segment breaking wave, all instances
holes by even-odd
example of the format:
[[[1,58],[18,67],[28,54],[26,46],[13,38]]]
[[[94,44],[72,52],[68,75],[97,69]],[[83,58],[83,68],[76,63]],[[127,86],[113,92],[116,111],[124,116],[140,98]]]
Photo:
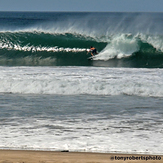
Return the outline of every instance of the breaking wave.
[[[70,13],[47,13],[47,18],[45,14],[37,13],[8,13],[10,17],[3,16],[2,12],[0,18],[2,20],[2,24],[0,24],[0,65],[4,65],[41,66],[92,66],[129,67],[148,67],[163,68],[163,40],[162,28],[161,14],[149,14],[137,13],[133,14],[119,13],[78,13],[74,14]],[[99,53],[91,62],[87,60],[88,56],[87,53],[90,46],[96,47]]]
[[[143,69],[121,68],[107,68],[103,67],[99,68],[95,67],[75,67],[77,66],[69,67],[10,67],[6,67],[2,66],[0,69],[0,93],[10,93],[17,94],[15,93],[26,94],[48,94],[71,95],[87,94],[92,95],[128,95],[133,95],[147,97],[163,97],[163,69]]]
[[[59,65],[78,65],[74,63],[81,62],[84,66],[88,65],[87,59],[88,55],[86,55],[88,50],[91,45],[95,46],[98,49],[99,53],[93,60],[99,61],[119,60],[125,59],[137,62],[144,60],[144,64],[147,64],[148,59],[148,63],[152,62],[154,59],[156,63],[154,67],[161,66],[162,68],[162,64],[159,60],[163,58],[163,36],[136,34],[137,35],[127,34],[119,34],[115,35],[107,36],[104,42],[104,36],[100,38],[95,38],[88,36],[77,34],[68,33],[62,34],[56,34],[32,32],[19,32],[0,32],[0,64],[3,65],[11,64],[15,65],[30,65],[34,66],[41,65],[57,65],[59,59],[61,61]],[[48,62],[45,61],[48,60]]]

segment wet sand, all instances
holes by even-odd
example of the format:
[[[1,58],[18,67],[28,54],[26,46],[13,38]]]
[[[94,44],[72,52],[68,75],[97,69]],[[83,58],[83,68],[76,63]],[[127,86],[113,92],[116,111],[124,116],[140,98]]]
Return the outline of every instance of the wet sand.
[[[0,150],[0,163],[119,163],[123,162],[128,163],[134,162],[133,163],[159,163],[163,163],[163,156],[161,155],[142,155],[136,154],[138,155],[132,154],[115,154],[101,153],[73,152],[63,152],[43,151],[35,151],[15,150]]]

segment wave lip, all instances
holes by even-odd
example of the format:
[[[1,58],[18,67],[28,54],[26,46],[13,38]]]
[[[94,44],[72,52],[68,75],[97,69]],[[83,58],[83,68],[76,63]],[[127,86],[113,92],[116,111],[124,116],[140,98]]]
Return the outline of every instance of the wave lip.
[[[120,58],[130,57],[133,53],[138,51],[139,49],[139,47],[138,42],[136,38],[129,34],[121,34],[119,35],[114,35],[111,39],[109,43],[107,45],[100,53],[96,58],[96,60],[107,60],[117,57],[115,58],[122,59]]]
[[[41,67],[43,68],[24,67],[18,68],[20,67],[0,67],[1,71],[0,72],[1,79],[0,84],[0,93],[10,93],[33,94],[51,94],[72,95],[79,94],[102,95],[121,95],[121,94],[142,96],[147,97],[151,96],[154,97],[163,97],[163,93],[162,88],[163,82],[162,75],[163,77],[163,72],[161,69],[156,71],[153,68],[152,70],[144,69],[109,68],[95,68],[79,67],[57,68]]]
[[[123,34],[113,35],[108,42],[107,46],[93,59],[96,60],[109,60],[114,58],[119,59],[121,59],[131,57],[135,55],[141,55],[141,57],[145,57],[146,56],[151,57],[155,57],[155,53],[156,55],[158,54],[163,55],[163,38],[162,36],[150,35],[138,34],[134,35],[130,34],[125,34],[121,33]]]
[[[161,61],[163,57],[163,37],[160,35],[149,35],[141,33],[137,34],[125,33],[112,34],[105,36],[101,35],[97,37],[92,37],[75,33],[56,34],[32,32],[0,32],[0,65],[7,65],[12,62],[12,65],[21,65],[28,66],[26,65],[40,66],[39,62],[41,61],[43,63],[43,59],[52,58],[53,61],[54,57],[57,62],[50,64],[43,64],[48,66],[53,65],[71,65],[75,66],[80,65],[84,66],[91,65],[98,65],[95,63],[88,63],[87,60],[88,56],[86,55],[89,47],[93,45],[97,49],[99,53],[94,59],[94,61],[108,61],[114,59],[128,62],[128,64],[124,63],[120,65],[130,65],[133,65],[133,67],[163,67],[163,63]],[[38,60],[38,65],[37,62],[34,63],[26,61],[26,58],[30,58],[34,60]],[[81,62],[83,64],[75,64]],[[18,63],[18,59],[19,60],[21,64]],[[137,63],[137,65],[134,64]]]

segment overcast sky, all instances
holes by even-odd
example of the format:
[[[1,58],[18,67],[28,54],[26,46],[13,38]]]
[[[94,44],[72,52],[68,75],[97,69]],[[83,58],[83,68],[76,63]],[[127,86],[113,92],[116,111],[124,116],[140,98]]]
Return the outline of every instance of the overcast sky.
[[[163,12],[163,0],[0,0],[0,11],[89,11],[110,12],[114,12],[112,11],[119,12]]]

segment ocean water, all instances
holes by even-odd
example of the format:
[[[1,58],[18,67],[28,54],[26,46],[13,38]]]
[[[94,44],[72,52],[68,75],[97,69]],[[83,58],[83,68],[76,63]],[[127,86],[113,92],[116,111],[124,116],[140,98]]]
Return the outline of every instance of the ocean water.
[[[0,137],[0,149],[23,149],[63,151],[61,150],[92,152],[143,153],[156,154],[163,154],[163,78],[163,36],[162,23],[163,13],[99,13],[51,12],[0,12],[0,128],[1,132]],[[86,59],[91,55],[87,53],[90,46],[95,46],[99,54],[92,60]]]

